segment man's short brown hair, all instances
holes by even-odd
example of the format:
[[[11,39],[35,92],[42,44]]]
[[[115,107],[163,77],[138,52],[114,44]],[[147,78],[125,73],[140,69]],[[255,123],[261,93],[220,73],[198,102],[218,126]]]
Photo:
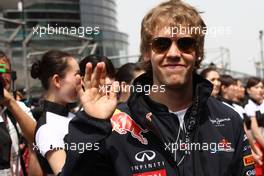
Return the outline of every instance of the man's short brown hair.
[[[206,26],[201,17],[198,11],[193,7],[185,3],[180,0],[173,0],[162,3],[153,9],[143,18],[141,25],[141,39],[140,50],[141,56],[140,61],[143,61],[143,59],[147,54],[150,50],[150,42],[154,35],[154,33],[166,27],[176,27],[180,28],[180,26],[184,26],[189,29],[193,28],[191,35],[193,37],[197,40],[196,59],[196,66],[199,67],[200,63],[204,57],[204,38],[206,30]],[[195,28],[199,29],[199,32],[198,29],[195,33]]]

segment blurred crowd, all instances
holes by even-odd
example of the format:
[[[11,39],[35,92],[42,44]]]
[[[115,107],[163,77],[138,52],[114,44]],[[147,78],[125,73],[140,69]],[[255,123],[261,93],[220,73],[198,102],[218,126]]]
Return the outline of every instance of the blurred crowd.
[[[258,77],[252,77],[241,79],[235,78],[230,75],[225,74],[221,75],[214,66],[201,70],[201,75],[208,80],[213,84],[213,91],[211,95],[213,96],[223,103],[236,111],[240,116],[243,121],[244,125],[244,129],[250,144],[253,158],[254,158],[255,164],[256,175],[264,175],[263,169],[264,135],[263,131],[264,123],[264,118],[263,114],[264,110],[264,101],[263,103],[264,95],[264,82]]]
[[[70,88],[67,89],[72,79],[62,85],[67,88],[62,93],[55,92],[48,81],[52,75],[61,73],[47,69],[44,76],[38,72],[46,66],[36,65],[32,64],[31,74],[33,78],[39,78],[42,83],[44,90],[41,97],[29,100],[25,98],[25,91],[22,89],[14,91],[15,99],[19,104],[24,103],[24,105],[20,105],[30,118],[28,118],[31,124],[19,123],[23,117],[18,117],[11,115],[3,121],[5,126],[1,126],[1,130],[6,130],[7,137],[1,134],[0,143],[10,147],[5,151],[1,150],[3,156],[3,160],[10,164],[0,166],[0,173],[14,175],[45,175],[38,162],[34,149],[38,144],[31,135],[36,133],[38,128],[35,123],[38,121],[45,110],[45,99],[51,101],[58,103],[64,101],[69,104],[71,112],[76,113],[82,108],[80,104],[76,102],[74,97],[72,100],[61,100],[62,96],[69,97]],[[211,96],[217,99],[227,106],[235,110],[240,116],[244,124],[244,129],[249,140],[255,164],[256,172],[260,175],[264,174],[263,156],[264,148],[264,91],[263,80],[257,77],[251,77],[243,80],[235,78],[230,75],[224,74],[222,76],[214,65],[203,70],[199,71],[200,75],[212,83],[213,89]],[[114,81],[118,81],[121,88],[118,94],[118,102],[121,103],[127,101],[131,92],[129,85],[133,84],[133,80],[140,75],[145,72],[145,66],[141,63],[126,63],[119,68],[115,68],[111,61],[107,57],[103,56],[90,55],[81,60],[76,67],[81,69],[76,73],[83,80],[85,75],[85,70],[87,63],[91,63],[93,68],[99,63],[104,62],[106,69],[106,84],[111,85]],[[76,59],[69,54],[62,51],[57,51],[53,50],[46,53],[43,57],[42,62],[46,59],[46,64],[53,64],[57,67],[63,67],[60,59],[65,56],[70,56],[77,65]],[[3,85],[5,89],[10,91],[11,80],[8,75],[10,72],[10,64],[9,60],[5,54],[1,51],[0,63],[6,64],[6,72],[1,74]],[[5,101],[8,97],[5,91],[5,96],[2,101],[2,115],[4,114],[5,106],[9,107]],[[22,129],[34,127],[30,132]],[[7,116],[13,109],[7,111]],[[52,78],[55,82],[56,84],[56,78]],[[59,71],[63,73],[63,68]],[[27,136],[26,133],[32,133]],[[5,154],[2,152],[8,152]]]
[[[179,0],[164,2],[152,9],[142,20],[141,33],[140,58],[137,63],[127,63],[118,68],[105,56],[91,55],[81,58],[79,62],[75,55],[61,50],[51,50],[44,53],[40,60],[35,60],[31,67],[31,78],[39,80],[43,88],[40,97],[27,99],[24,89],[14,90],[12,75],[12,67],[10,60],[4,52],[0,51],[0,176],[39,176],[54,175],[58,176],[75,175],[154,175],[217,176],[230,175],[234,176],[249,175],[264,176],[264,81],[257,77],[239,79],[227,74],[221,74],[217,67],[211,66],[203,70],[198,69],[204,57],[204,33],[174,33],[168,34],[168,27],[188,26],[203,30],[206,26],[197,10],[193,7]],[[203,150],[183,150],[167,151],[164,145],[171,144],[182,144],[186,145],[196,143],[218,144],[219,148]],[[73,147],[68,150],[67,146]]]

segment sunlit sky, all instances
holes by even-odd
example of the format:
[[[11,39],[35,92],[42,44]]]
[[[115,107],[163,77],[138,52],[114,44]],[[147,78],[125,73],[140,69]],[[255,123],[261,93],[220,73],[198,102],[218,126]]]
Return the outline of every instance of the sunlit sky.
[[[230,50],[231,69],[237,71],[243,72],[255,75],[256,74],[254,62],[260,61],[260,51],[259,30],[264,30],[264,1],[260,0],[245,1],[233,0],[232,1],[228,0],[215,1],[209,0],[184,0],[188,3],[196,7],[200,11],[204,12],[202,16],[207,26],[212,29],[217,28],[217,30],[222,30],[215,36],[211,34],[207,36],[205,46],[207,54],[205,61],[206,63],[214,61],[221,64],[220,53],[220,47],[226,48]],[[143,17],[151,8],[163,1],[164,0],[116,0],[117,4],[118,22],[119,31],[129,34],[129,55],[139,54],[140,24]],[[223,48],[223,57],[224,59],[228,58],[227,52]],[[213,60],[216,58],[220,58],[217,60]],[[224,29],[227,32],[223,32]]]

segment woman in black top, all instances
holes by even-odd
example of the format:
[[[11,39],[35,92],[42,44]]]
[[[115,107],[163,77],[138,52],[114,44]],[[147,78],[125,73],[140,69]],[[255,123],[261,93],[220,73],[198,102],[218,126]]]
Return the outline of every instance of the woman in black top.
[[[77,88],[81,86],[81,78],[79,72],[79,67],[77,62],[73,56],[65,52],[55,50],[45,53],[41,60],[36,62],[32,65],[31,76],[34,78],[39,78],[43,87],[46,91],[45,96],[44,107],[42,115],[38,121],[35,136],[36,149],[38,149],[38,157],[43,170],[47,173],[53,173],[56,175],[60,172],[65,162],[67,145],[64,142],[64,138],[68,131],[68,123],[75,115],[71,113],[67,103],[72,103],[76,101],[77,97]]]

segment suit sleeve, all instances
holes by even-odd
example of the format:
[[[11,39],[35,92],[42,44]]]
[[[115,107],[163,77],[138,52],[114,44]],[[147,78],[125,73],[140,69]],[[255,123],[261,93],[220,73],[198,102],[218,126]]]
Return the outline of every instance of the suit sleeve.
[[[76,114],[76,117],[71,120],[69,124],[69,132],[64,141],[68,144],[66,161],[63,169],[61,175],[65,176],[72,175],[83,175],[88,169],[91,175],[94,169],[96,169],[95,164],[99,161],[103,164],[101,161],[105,161],[102,153],[106,152],[105,151],[104,142],[107,137],[112,131],[112,127],[109,119],[105,120],[97,119],[89,116],[83,111],[81,111]]]

